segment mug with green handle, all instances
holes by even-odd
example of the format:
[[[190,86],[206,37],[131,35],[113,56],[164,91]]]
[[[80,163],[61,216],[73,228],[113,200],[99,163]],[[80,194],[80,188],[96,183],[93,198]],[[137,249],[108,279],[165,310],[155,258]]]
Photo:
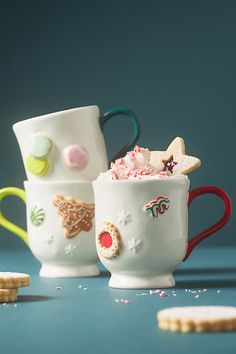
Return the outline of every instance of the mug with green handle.
[[[42,266],[39,274],[44,277],[65,277],[88,276],[95,276],[100,273],[96,265],[98,258],[95,243],[94,218],[94,199],[92,185],[91,181],[77,181],[31,182],[24,182],[25,191],[21,189],[12,187],[4,188],[0,190],[0,202],[5,198],[10,195],[18,197],[26,203],[27,232],[11,222],[0,212],[0,225],[20,237],[29,247],[36,258],[41,262]]]
[[[98,106],[86,106],[52,113],[20,121],[13,125],[13,129],[17,138],[21,152],[28,181],[33,181],[80,180],[93,180],[97,178],[100,173],[108,170],[108,161],[106,148],[103,133],[104,128],[107,122],[112,118],[116,116],[123,115],[130,119],[133,129],[132,137],[129,142],[116,154],[112,160],[122,156],[134,146],[138,139],[140,134],[140,126],[135,113],[131,110],[127,108],[115,108],[111,109],[103,115],[100,115]],[[122,125],[120,133],[122,133],[123,126]]]

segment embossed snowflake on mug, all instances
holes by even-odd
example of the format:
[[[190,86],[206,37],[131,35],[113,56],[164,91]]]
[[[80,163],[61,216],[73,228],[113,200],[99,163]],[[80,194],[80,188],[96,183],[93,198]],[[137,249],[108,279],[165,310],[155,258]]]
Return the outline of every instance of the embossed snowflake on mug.
[[[53,234],[49,233],[47,233],[44,237],[44,243],[48,245],[52,245],[50,244],[54,243],[54,238]]]
[[[128,247],[129,251],[134,252],[132,253],[138,254],[141,250],[142,252],[143,246],[144,244],[142,240],[139,240],[135,238],[133,238],[128,241]]]
[[[132,221],[131,213],[124,210],[121,210],[118,215],[118,219],[119,223],[124,225],[125,226]]]
[[[77,253],[76,246],[77,245],[67,244],[69,245],[65,246],[65,254],[71,256]]]

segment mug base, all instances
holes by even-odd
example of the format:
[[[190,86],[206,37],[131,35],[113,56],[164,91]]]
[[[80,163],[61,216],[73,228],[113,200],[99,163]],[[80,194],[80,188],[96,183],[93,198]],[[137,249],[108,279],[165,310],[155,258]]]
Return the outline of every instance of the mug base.
[[[134,289],[155,288],[165,288],[174,287],[175,285],[175,281],[172,275],[172,274],[161,275],[149,276],[136,276],[132,275],[116,274],[112,274],[109,282],[109,286],[113,288],[128,289]]]
[[[56,278],[63,278],[72,277],[70,278],[77,277],[84,277],[97,276],[101,273],[95,264],[91,265],[72,266],[63,266],[57,265],[43,264],[40,270],[39,274],[41,277]]]

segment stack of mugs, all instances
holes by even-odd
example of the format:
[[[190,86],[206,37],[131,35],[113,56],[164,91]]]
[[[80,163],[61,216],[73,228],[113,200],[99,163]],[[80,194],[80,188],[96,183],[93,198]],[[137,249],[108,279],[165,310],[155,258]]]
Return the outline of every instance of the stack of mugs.
[[[94,217],[95,210],[92,183],[100,173],[106,171],[108,167],[107,153],[102,132],[104,125],[111,117],[122,114],[131,118],[134,129],[134,134],[130,142],[125,145],[115,157],[116,158],[123,155],[134,146],[139,136],[140,131],[138,122],[134,112],[128,109],[113,109],[100,117],[98,106],[87,106],[54,113],[18,122],[13,126],[20,148],[28,181],[24,182],[25,191],[17,188],[5,188],[1,190],[0,200],[9,195],[16,195],[26,202],[27,208],[27,232],[13,224],[1,214],[0,219],[1,225],[21,237],[27,244],[35,256],[42,264],[40,275],[46,277],[60,277],[93,276],[98,275],[99,271],[96,265],[98,259],[95,244]]]

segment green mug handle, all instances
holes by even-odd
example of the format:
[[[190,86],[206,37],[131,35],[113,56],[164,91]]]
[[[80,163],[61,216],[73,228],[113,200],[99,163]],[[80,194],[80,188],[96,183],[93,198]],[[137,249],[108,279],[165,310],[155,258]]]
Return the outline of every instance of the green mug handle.
[[[134,129],[133,135],[130,141],[124,145],[116,155],[112,158],[110,162],[111,162],[121,157],[125,156],[126,153],[131,149],[132,149],[138,140],[140,136],[141,130],[139,122],[137,117],[135,113],[131,110],[127,108],[113,108],[100,117],[100,123],[101,129],[103,132],[104,126],[108,120],[117,115],[124,115],[130,118],[133,124],[133,131]]]
[[[0,225],[4,228],[10,231],[18,236],[28,245],[29,245],[28,236],[27,237],[27,232],[13,223],[8,220],[2,213],[0,208]],[[16,196],[26,203],[26,194],[24,190],[19,188],[11,187],[5,187],[7,188],[0,189],[0,202],[6,197],[10,195]]]

